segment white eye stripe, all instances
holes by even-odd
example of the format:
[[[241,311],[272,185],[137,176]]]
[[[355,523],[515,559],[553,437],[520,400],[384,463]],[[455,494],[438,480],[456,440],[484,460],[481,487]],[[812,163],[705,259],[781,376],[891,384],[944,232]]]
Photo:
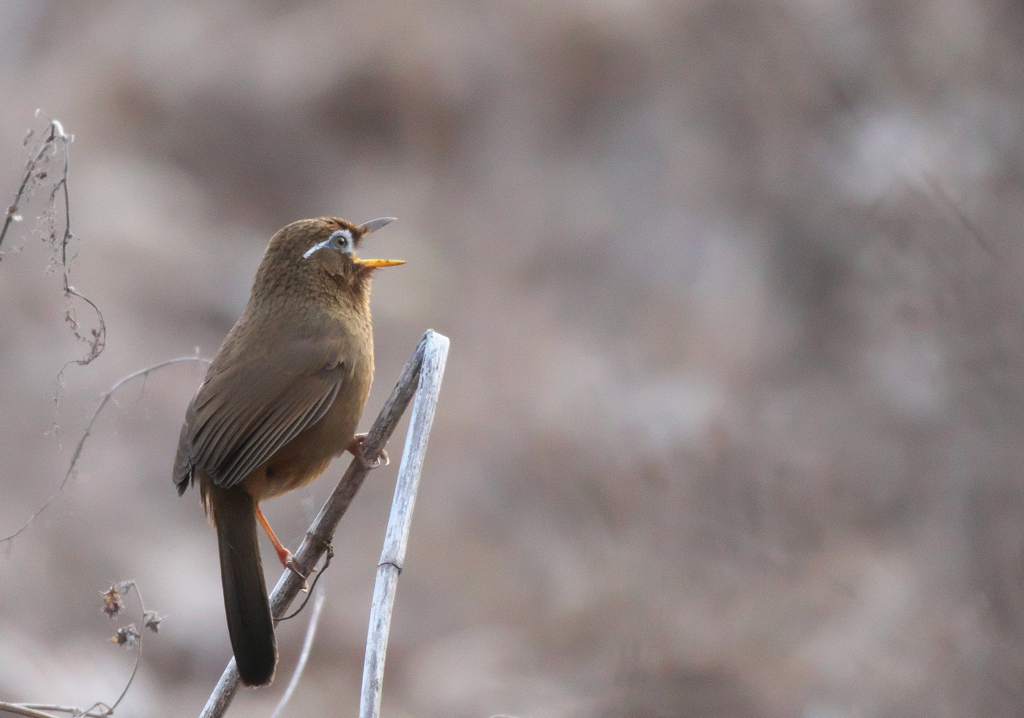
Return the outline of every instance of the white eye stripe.
[[[303,254],[303,258],[308,259],[310,255],[323,248],[331,247],[347,254],[351,254],[353,247],[353,240],[350,230],[344,229],[335,231],[325,240],[315,245]]]

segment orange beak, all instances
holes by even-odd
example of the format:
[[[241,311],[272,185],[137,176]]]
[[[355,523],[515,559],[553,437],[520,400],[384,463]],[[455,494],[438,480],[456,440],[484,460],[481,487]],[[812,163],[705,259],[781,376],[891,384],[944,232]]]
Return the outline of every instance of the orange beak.
[[[375,259],[361,259],[353,257],[353,261],[359,266],[367,268],[376,268],[396,266],[401,265],[406,263],[405,260]]]
[[[369,269],[396,266],[407,263],[403,260],[369,259],[360,259],[353,256],[353,261],[360,266]],[[396,219],[392,217],[385,217],[366,222],[361,228],[364,236],[383,227]]]

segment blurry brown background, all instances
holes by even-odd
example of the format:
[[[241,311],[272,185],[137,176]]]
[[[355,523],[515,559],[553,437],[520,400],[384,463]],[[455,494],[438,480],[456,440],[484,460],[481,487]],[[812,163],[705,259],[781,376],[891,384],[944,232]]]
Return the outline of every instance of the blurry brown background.
[[[50,248],[33,234],[49,185],[39,187],[0,264],[0,535],[17,530],[57,487],[100,394],[129,372],[178,355],[212,355],[246,302],[253,273],[271,233],[299,217],[400,218],[369,242],[367,254],[408,259],[406,267],[378,272],[373,293],[379,371],[367,413],[374,416],[421,333],[430,326],[453,341],[398,598],[384,688],[385,716],[718,717],[1014,716],[1024,707],[1024,450],[1024,190],[1024,5],[1008,0],[794,0],[349,3],[345,2],[0,1],[0,186],[7,206],[26,163],[22,139],[39,107],[72,132],[70,189],[77,258],[70,281],[103,309],[109,331],[106,351],[91,366],[60,368],[86,351],[71,338]],[[148,605],[167,617],[158,636],[147,636],[141,670],[119,715],[197,715],[229,656],[214,539],[194,492],[176,497],[169,470],[184,410],[202,375],[195,365],[178,365],[124,387],[96,425],[69,488],[0,555],[0,699],[78,704],[115,700],[135,657],[105,641],[132,616],[113,623],[100,613],[100,591],[133,577]],[[355,715],[371,586],[398,462],[373,474],[337,534],[337,558],[322,582],[328,603],[308,670],[288,715]],[[293,547],[344,469],[341,461],[313,486],[266,506],[282,538]],[[290,677],[305,629],[305,617],[281,627],[282,662],[273,688],[241,692],[231,715],[268,716]],[[280,573],[269,553],[268,581]]]

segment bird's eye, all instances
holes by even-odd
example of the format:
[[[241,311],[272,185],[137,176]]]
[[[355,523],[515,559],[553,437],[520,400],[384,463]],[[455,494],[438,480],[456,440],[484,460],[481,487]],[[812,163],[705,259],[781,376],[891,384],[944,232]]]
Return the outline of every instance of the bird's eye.
[[[351,251],[352,245],[352,237],[349,230],[337,230],[330,236],[329,240],[332,246],[339,250],[347,253]]]

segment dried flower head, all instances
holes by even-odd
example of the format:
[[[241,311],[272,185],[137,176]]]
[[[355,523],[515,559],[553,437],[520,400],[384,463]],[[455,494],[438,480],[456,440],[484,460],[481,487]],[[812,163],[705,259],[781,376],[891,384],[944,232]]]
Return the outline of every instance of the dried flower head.
[[[116,586],[111,586],[110,589],[102,593],[104,601],[103,612],[112,619],[122,610],[121,597]]]
[[[159,632],[159,625],[164,618],[157,615],[156,611],[147,611],[144,615],[144,627],[149,628],[152,632],[157,633]]]
[[[111,640],[121,646],[133,647],[140,636],[133,623],[119,629]]]

